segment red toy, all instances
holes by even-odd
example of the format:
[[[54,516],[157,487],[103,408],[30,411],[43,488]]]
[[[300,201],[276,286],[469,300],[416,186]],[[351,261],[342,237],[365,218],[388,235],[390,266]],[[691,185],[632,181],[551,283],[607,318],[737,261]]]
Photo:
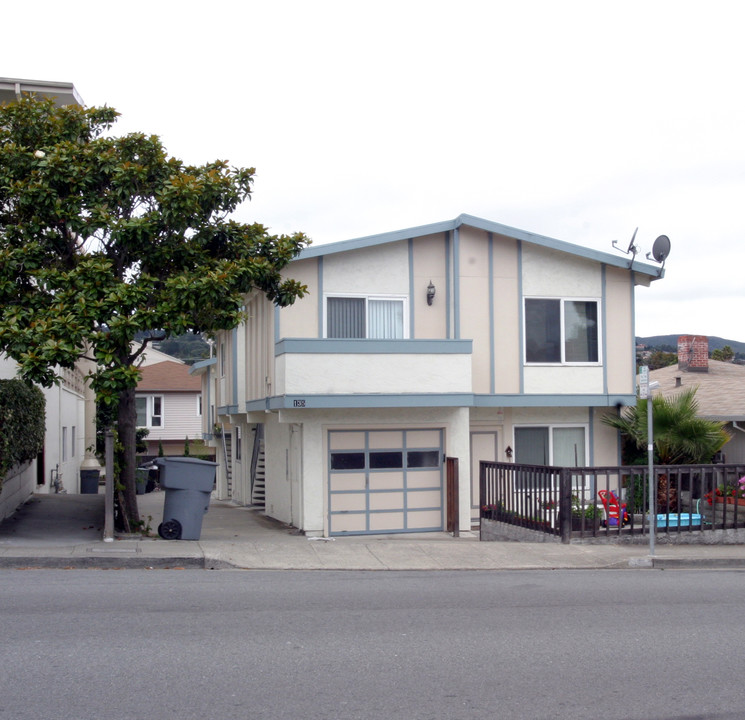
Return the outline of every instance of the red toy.
[[[611,526],[619,526],[619,515],[621,518],[621,527],[625,526],[629,521],[629,517],[627,512],[625,503],[620,505],[616,496],[612,491],[600,490],[598,494],[603,504],[606,514],[606,520],[602,522],[604,527]]]

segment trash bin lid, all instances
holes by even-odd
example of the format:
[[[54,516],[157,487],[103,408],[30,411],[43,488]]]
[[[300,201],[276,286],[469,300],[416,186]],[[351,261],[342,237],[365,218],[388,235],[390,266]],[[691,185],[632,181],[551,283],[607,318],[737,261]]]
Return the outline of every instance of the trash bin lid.
[[[217,467],[219,463],[191,457],[172,456],[157,457],[154,461],[157,465],[163,465],[171,463],[188,463],[208,465]]]

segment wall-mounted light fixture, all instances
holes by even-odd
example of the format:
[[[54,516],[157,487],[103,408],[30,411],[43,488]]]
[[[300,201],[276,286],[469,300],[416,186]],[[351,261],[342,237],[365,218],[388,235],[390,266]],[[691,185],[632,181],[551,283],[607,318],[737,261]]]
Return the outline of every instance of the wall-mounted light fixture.
[[[513,451],[511,447],[509,446],[505,449],[505,453],[508,459],[511,459],[513,455]]]
[[[435,295],[436,289],[431,280],[430,280],[429,284],[427,288],[427,304],[431,307]]]

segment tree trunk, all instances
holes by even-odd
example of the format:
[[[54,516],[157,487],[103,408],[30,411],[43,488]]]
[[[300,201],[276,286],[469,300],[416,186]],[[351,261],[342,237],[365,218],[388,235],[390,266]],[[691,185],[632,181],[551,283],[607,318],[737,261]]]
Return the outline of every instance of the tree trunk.
[[[136,474],[136,417],[135,388],[121,392],[118,410],[118,438],[123,448],[120,454],[119,482],[122,487],[122,496],[123,502],[122,511],[125,524],[125,530],[129,530],[139,522],[135,480]]]

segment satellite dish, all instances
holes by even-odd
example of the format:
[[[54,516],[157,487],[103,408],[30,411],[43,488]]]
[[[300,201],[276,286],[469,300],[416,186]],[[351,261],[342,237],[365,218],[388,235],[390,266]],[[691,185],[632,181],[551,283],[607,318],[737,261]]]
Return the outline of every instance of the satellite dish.
[[[669,238],[665,235],[658,236],[653,245],[652,251],[652,255],[655,261],[659,263],[664,263],[669,254],[671,246]]]
[[[638,227],[637,227],[634,232],[631,239],[629,246],[627,250],[627,254],[633,253],[635,255],[637,251],[637,249],[634,244],[635,238],[638,231]]]
[[[631,240],[626,251],[622,250],[618,245],[618,241],[613,241],[612,243],[613,247],[628,255],[633,255],[629,264],[629,268],[631,268],[633,264],[635,257],[639,250],[635,245],[635,238],[638,231],[638,226],[634,232],[632,236]]]

